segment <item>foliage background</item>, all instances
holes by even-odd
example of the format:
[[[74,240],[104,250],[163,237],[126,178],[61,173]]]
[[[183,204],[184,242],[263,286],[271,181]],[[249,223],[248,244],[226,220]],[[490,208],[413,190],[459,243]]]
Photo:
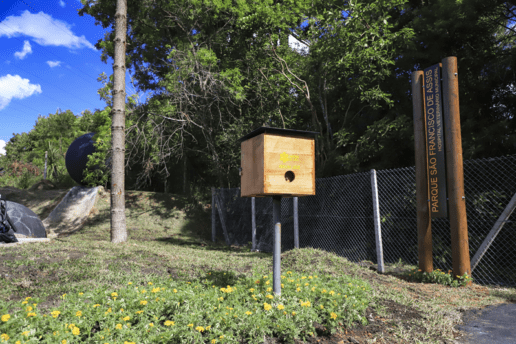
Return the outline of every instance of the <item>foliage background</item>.
[[[239,187],[240,146],[236,140],[257,127],[266,126],[317,131],[317,178],[378,169],[394,168],[414,165],[413,125],[410,73],[440,62],[446,56],[458,56],[461,119],[464,159],[516,154],[516,141],[514,116],[516,100],[515,31],[516,7],[513,1],[445,0],[422,2],[413,0],[357,1],[283,0],[252,1],[194,0],[172,1],[128,0],[128,40],[126,66],[136,70],[135,81],[137,89],[153,92],[152,98],[141,104],[136,96],[128,97],[126,108],[126,188],[188,194],[207,199],[211,187]],[[94,131],[97,150],[86,178],[92,185],[109,183],[109,169],[104,166],[110,155],[111,137],[112,76],[101,74],[98,80],[104,85],[98,92],[107,107],[78,116],[67,110],[39,118],[32,132],[14,135],[6,146],[6,155],[0,158],[0,165],[8,170],[0,179],[0,184],[28,187],[32,182],[42,178],[44,152],[48,151],[48,178],[63,186],[75,185],[66,172],[64,156],[70,143],[82,134]],[[99,25],[110,27],[114,24],[115,3],[107,0],[84,1],[79,14],[93,16]],[[102,50],[104,63],[113,53],[114,29],[95,45]],[[289,34],[306,44],[310,52],[298,53],[287,44]]]

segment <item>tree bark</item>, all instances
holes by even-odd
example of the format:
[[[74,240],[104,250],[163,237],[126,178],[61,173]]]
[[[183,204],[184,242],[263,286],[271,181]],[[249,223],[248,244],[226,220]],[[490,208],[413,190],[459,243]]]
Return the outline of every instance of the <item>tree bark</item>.
[[[127,241],[127,234],[125,212],[125,175],[124,171],[125,145],[125,62],[126,49],[127,15],[127,5],[126,0],[117,0],[117,5],[115,19],[115,40],[114,63],[113,67],[114,71],[113,103],[112,116],[112,147],[111,196],[111,243],[122,243]]]

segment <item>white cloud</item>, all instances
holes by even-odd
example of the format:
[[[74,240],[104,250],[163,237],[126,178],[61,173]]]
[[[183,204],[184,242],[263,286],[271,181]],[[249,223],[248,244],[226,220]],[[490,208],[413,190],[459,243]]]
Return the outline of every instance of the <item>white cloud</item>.
[[[6,107],[13,98],[23,99],[32,95],[35,93],[42,93],[40,85],[30,84],[30,81],[27,79],[23,79],[18,75],[13,76],[9,74],[5,75],[7,76],[0,77],[0,110]]]
[[[62,0],[60,0],[59,3],[59,4],[61,7],[65,7],[65,2]]]
[[[32,49],[29,41],[25,39],[23,48],[21,52],[15,52],[14,56],[20,59],[24,59],[28,53],[29,54],[32,53]]]
[[[0,140],[0,155],[5,155],[6,152],[5,149],[6,142],[4,140]]]
[[[0,37],[4,35],[10,38],[22,35],[30,37],[37,43],[44,46],[63,46],[74,49],[86,47],[96,51],[96,49],[84,36],[78,37],[70,30],[71,25],[58,19],[54,19],[49,15],[42,12],[33,14],[26,10],[19,16],[10,16],[0,23],[2,28],[0,31]]]
[[[60,65],[61,63],[61,61],[47,61],[46,63],[52,68]]]

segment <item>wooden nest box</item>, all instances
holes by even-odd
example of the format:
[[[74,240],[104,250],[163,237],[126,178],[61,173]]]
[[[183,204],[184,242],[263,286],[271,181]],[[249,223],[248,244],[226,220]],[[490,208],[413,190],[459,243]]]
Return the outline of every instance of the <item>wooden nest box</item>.
[[[241,138],[241,166],[240,170],[241,180],[241,197],[259,197],[274,196],[291,197],[315,195],[315,136],[319,133],[304,131],[265,127],[260,127]]]

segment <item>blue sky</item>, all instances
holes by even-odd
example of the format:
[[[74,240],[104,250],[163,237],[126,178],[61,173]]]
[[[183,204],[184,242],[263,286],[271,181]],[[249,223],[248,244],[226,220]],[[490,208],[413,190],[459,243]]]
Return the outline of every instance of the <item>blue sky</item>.
[[[96,109],[103,109],[106,105],[96,92],[104,85],[96,80],[103,71],[108,76],[113,73],[112,65],[113,60],[109,58],[107,64],[100,61],[101,51],[93,47],[111,28],[104,29],[96,25],[94,19],[87,15],[80,17],[76,11],[83,7],[79,0],[0,0],[0,154],[6,153],[3,148],[14,134],[32,131],[39,115],[46,117],[50,114],[55,114],[58,108],[62,111],[70,110],[79,117],[86,108],[92,112]],[[126,96],[137,93],[130,81],[131,70],[126,73]],[[138,92],[140,101],[144,102],[148,94]],[[292,46],[297,42],[291,35],[288,44]]]
[[[105,102],[101,100],[96,91],[104,85],[96,80],[103,71],[109,76],[113,73],[112,64],[114,60],[108,59],[107,65],[100,60],[101,51],[94,47],[98,40],[104,37],[104,33],[112,29],[96,26],[93,17],[86,15],[81,17],[76,13],[82,6],[79,0],[48,0],[44,1],[16,0],[0,0],[0,154],[4,154],[3,145],[16,133],[28,132],[33,129],[39,114],[46,117],[57,112],[58,107],[63,111],[70,110],[76,115],[87,109],[91,111],[105,108]],[[136,93],[130,82],[130,71],[126,73],[126,91],[129,95]],[[147,96],[140,92],[141,101]]]

